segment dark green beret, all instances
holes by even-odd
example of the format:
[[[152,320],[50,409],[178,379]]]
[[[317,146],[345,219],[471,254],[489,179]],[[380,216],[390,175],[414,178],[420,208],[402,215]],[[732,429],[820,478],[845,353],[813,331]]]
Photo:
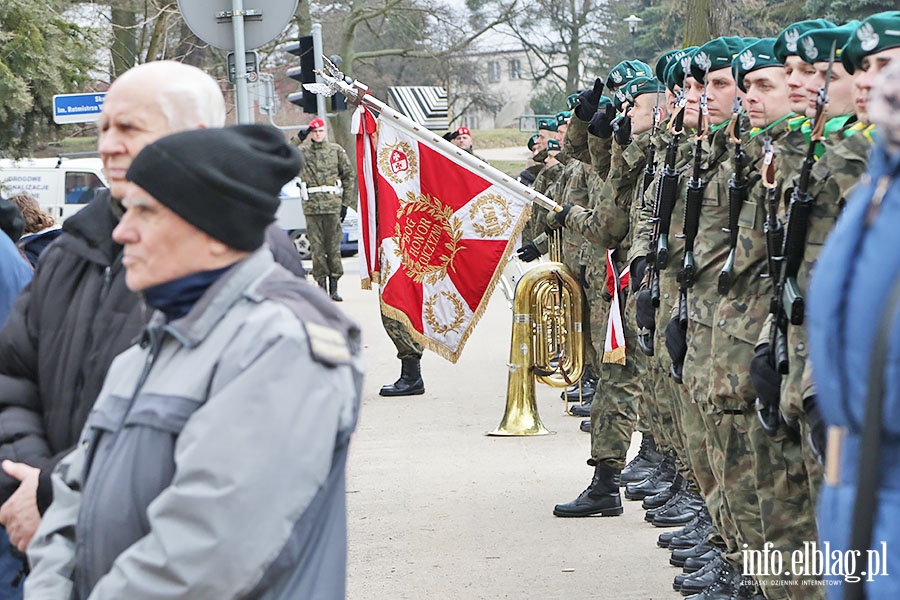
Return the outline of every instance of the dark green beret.
[[[617,113],[622,111],[623,107],[627,100],[624,90],[626,86],[622,86],[616,90],[613,94],[613,104]]]
[[[731,68],[733,59],[748,45],[756,41],[756,38],[743,38],[735,36],[722,36],[703,45],[694,53],[690,68],[690,74],[699,82],[704,82],[705,74],[724,68]]]
[[[540,139],[540,135],[536,133],[531,136],[528,141],[527,144],[528,149],[531,151]]]
[[[845,69],[852,74],[857,68],[861,68],[862,59],[866,56],[893,48],[900,47],[900,11],[887,11],[872,15],[863,20],[844,47],[840,57]]]
[[[540,119],[538,122],[538,130],[547,130],[555,132],[558,130],[557,125],[555,118],[551,119]]]
[[[810,31],[800,36],[797,43],[798,55],[803,61],[810,64],[829,60],[832,46],[835,47],[835,60],[840,62],[842,50],[860,24],[858,21],[852,21],[844,25],[837,27]]]
[[[622,61],[611,70],[606,81],[606,88],[610,90],[626,84],[637,77],[644,77],[652,75],[652,70],[649,65],[641,61],[635,60]]]
[[[665,74],[665,84],[670,91],[674,92],[676,87],[684,87],[684,81],[685,73],[689,72],[694,53],[700,49],[696,47],[686,49],[683,55],[677,55],[671,59]]]
[[[561,150],[561,146],[559,141],[551,138],[547,140],[546,150],[551,151],[557,151]]]
[[[634,80],[624,87],[624,95],[629,103],[634,104],[637,97],[641,95],[649,93],[656,94],[665,94],[665,86],[657,79],[653,77],[642,77]]]
[[[746,92],[743,81],[746,74],[756,70],[771,67],[783,67],[782,63],[775,58],[774,53],[775,38],[764,38],[747,47],[732,61],[732,72],[735,73],[735,79],[738,86],[742,91]]]
[[[601,96],[600,101],[598,105],[598,112],[607,109],[605,108],[614,102],[609,98],[605,96]]]
[[[662,81],[665,77],[665,71],[668,66],[670,59],[680,52],[685,52],[682,50],[674,49],[663,53],[656,62],[654,70],[654,74],[656,78]]]
[[[556,114],[556,120],[557,126],[567,124],[567,119],[571,118],[572,112],[570,111],[561,111]]]
[[[578,104],[578,99],[579,93],[574,93],[567,96],[566,101],[567,106],[569,110],[573,110]]]
[[[783,64],[789,56],[798,54],[797,42],[801,35],[813,30],[832,28],[836,27],[836,25],[824,19],[818,19],[814,20],[806,20],[795,23],[791,25],[784,30],[777,36],[774,51],[776,59]]]

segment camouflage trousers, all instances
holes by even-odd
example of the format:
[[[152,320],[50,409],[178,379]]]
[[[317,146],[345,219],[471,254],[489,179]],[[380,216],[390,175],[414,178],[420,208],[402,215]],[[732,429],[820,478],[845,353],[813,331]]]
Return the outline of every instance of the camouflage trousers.
[[[321,286],[327,277],[338,279],[343,275],[343,268],[341,260],[340,243],[343,236],[339,213],[332,214],[315,214],[306,216],[307,224],[307,234],[309,239],[312,258],[312,275],[315,281]]]
[[[771,438],[762,429],[753,406],[755,395],[747,371],[754,352],[753,345],[737,339],[717,329],[710,344],[712,360],[710,410],[707,416],[715,457],[710,455],[714,473],[723,491],[723,499],[740,535],[738,553],[729,548],[728,558],[741,568],[750,551],[762,551],[768,542],[787,559],[794,550],[803,549],[803,542],[817,540],[813,506],[810,501],[808,479],[802,458],[802,449],[796,441],[782,436]],[[796,585],[785,583],[792,578],[783,574],[778,576],[756,576],[766,598],[773,599],[804,598],[823,598],[824,587],[814,585]]]
[[[415,342],[405,326],[401,322],[386,316],[382,311],[381,316],[383,325],[385,330],[397,349],[397,356],[399,360],[408,359],[420,359],[423,353],[423,348],[419,343]]]

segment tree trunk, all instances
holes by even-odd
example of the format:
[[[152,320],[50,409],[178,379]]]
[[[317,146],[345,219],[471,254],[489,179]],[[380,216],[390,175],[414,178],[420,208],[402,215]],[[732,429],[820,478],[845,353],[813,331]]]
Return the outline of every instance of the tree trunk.
[[[113,34],[113,41],[111,50],[112,60],[112,68],[111,79],[114,79],[136,64],[138,54],[136,28],[136,15],[133,9],[128,7],[114,6],[111,9],[111,22]]]

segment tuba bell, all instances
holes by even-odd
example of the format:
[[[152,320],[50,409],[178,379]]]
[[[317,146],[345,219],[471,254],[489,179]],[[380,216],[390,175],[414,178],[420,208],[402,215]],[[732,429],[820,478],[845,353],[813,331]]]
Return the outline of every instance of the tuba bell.
[[[500,424],[487,435],[507,436],[545,435],[551,433],[541,422],[536,405],[535,380],[554,387],[564,387],[578,381],[583,371],[582,295],[581,287],[561,260],[561,231],[555,230],[550,235],[550,262],[541,263],[525,272],[516,285],[514,298],[506,409]]]

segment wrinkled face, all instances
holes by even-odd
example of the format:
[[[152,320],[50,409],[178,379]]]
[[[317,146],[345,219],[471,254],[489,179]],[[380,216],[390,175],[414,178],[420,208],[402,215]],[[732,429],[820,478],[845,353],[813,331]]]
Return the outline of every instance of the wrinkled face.
[[[852,114],[854,109],[854,78],[848,73],[840,62],[836,61],[833,65],[828,88],[828,103],[826,113],[827,117]],[[816,71],[815,75],[807,80],[806,89],[808,96],[806,113],[807,117],[814,117],[818,92],[825,84],[825,80],[828,70],[828,61],[820,61],[813,65]]]
[[[814,66],[805,62],[797,55],[787,57],[785,64],[786,81],[789,91],[789,100],[791,104],[791,111],[801,115],[805,114],[808,106],[809,94],[806,89],[807,81],[816,75],[816,70]]]
[[[717,125],[730,119],[734,100],[739,91],[729,68],[722,68],[707,74],[708,84],[706,90],[710,124]]]
[[[473,141],[471,136],[467,134],[458,134],[451,142],[462,149],[467,150],[471,149],[473,145]]]
[[[684,87],[687,103],[685,107],[684,120],[684,126],[695,129],[698,127],[700,115],[699,102],[704,90],[704,86],[691,76],[686,76],[684,80]]]
[[[325,127],[321,127],[310,130],[309,135],[313,142],[319,143],[323,142],[326,138],[326,131]]]
[[[125,192],[121,200],[126,211],[113,232],[113,239],[124,246],[122,265],[126,268],[126,283],[129,289],[136,292],[188,275],[217,267],[212,259],[215,250],[223,245],[189,223],[134,183],[126,182],[123,186]]]
[[[656,105],[656,95],[651,93],[646,93],[636,96],[634,105],[629,109],[628,114],[632,121],[632,135],[635,136],[651,129],[653,125],[653,120],[654,108]],[[660,95],[660,100],[662,103],[662,95]]]
[[[751,125],[755,127],[764,127],[786,115],[791,112],[791,104],[789,98],[789,90],[787,86],[785,69],[780,66],[774,66],[758,69],[746,74],[744,78],[744,86],[747,90],[744,103]]]
[[[900,46],[878,52],[864,57],[861,62],[861,67],[854,72],[854,78],[855,94],[854,98],[856,113],[860,121],[871,122],[868,113],[868,103],[871,96],[875,79],[893,62],[900,61]]]
[[[123,198],[127,183],[125,175],[134,157],[148,144],[172,132],[167,119],[154,99],[154,95],[142,87],[135,84],[133,79],[112,85],[106,96],[98,124],[98,148],[112,196],[116,198]]]

